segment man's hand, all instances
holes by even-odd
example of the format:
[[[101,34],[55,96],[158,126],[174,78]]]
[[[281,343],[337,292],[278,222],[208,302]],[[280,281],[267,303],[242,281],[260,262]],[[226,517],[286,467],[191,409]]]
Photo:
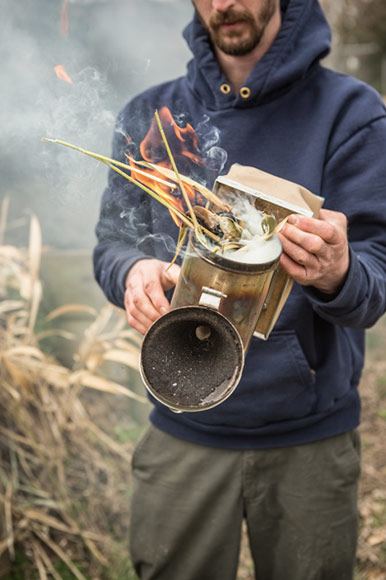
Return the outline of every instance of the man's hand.
[[[287,223],[278,235],[283,245],[283,252],[280,262],[284,269],[301,285],[311,285],[324,295],[332,295],[337,294],[344,283],[349,267],[349,253],[347,235],[347,218],[343,213],[322,209],[318,219],[297,215],[291,215]]]
[[[174,263],[168,270],[169,264],[157,259],[144,259],[138,261],[130,270],[126,279],[126,288],[124,300],[128,321],[130,325],[141,333],[145,334],[150,325],[158,318],[169,310],[170,306],[163,292],[175,286],[178,279],[180,267]]]

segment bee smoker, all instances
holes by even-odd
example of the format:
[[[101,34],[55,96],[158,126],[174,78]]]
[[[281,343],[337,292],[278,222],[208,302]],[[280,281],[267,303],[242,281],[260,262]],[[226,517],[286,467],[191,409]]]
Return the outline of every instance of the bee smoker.
[[[270,247],[269,258],[253,264],[236,261],[209,250],[199,243],[192,232],[190,237],[169,312],[154,322],[145,336],[141,351],[140,371],[146,387],[153,397],[174,411],[201,411],[215,407],[231,395],[239,383],[244,365],[244,356],[265,302],[269,296],[271,280],[277,267],[282,250],[280,240],[274,235],[268,243]]]

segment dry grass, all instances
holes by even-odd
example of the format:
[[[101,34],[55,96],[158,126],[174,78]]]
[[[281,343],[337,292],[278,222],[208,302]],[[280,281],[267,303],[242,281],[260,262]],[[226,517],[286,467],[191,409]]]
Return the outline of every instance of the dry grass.
[[[24,250],[4,245],[7,205],[5,200],[0,217],[0,447],[0,497],[3,527],[0,545],[0,555],[8,554],[12,561],[20,551],[29,562],[24,576],[41,580],[62,578],[57,566],[57,562],[75,579],[102,578],[114,559],[126,557],[126,549],[120,554],[120,543],[128,534],[128,486],[130,477],[131,443],[122,444],[96,424],[90,417],[81,396],[86,388],[145,402],[143,398],[116,382],[105,378],[104,364],[112,361],[137,369],[138,341],[135,333],[127,328],[124,316],[109,305],[97,316],[87,305],[68,305],[53,312],[38,325],[45,327],[39,334],[35,331],[42,293],[39,277],[39,267],[42,248],[39,224],[35,217],[31,216],[28,248]],[[40,344],[51,335],[58,334],[67,340],[73,338],[68,332],[52,328],[59,318],[73,312],[87,312],[93,320],[84,334],[76,354],[73,368],[66,368],[44,352]]]

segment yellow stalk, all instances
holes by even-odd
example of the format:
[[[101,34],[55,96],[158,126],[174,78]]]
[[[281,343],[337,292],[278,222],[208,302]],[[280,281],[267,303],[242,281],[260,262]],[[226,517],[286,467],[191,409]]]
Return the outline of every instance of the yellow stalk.
[[[175,253],[173,258],[168,267],[167,270],[174,264],[181,250],[183,245],[186,238],[187,231],[186,226],[182,225],[181,226],[179,232],[179,234]]]
[[[207,235],[217,242],[219,241],[219,237],[214,234],[209,230],[203,227],[199,226],[194,213],[195,220],[191,220],[188,216],[173,206],[152,190],[123,171],[118,167],[123,167],[130,170],[132,169],[129,165],[119,162],[104,156],[87,150],[59,139],[54,139],[44,138],[41,140],[48,142],[59,144],[68,147],[98,160],[141,189],[155,199],[169,210],[175,213],[180,220],[186,225],[197,232],[202,230]],[[194,221],[198,224],[198,228],[195,228]]]
[[[162,125],[157,109],[155,112],[155,117],[162,139],[164,143],[171,163],[183,196],[192,220],[194,227],[195,231],[200,231],[201,228],[193,211],[192,205],[184,187],[184,185],[180,175],[178,171],[165,134]]]
[[[55,139],[42,138],[43,141],[60,144],[73,149],[94,158],[107,165],[107,166],[150,195],[160,203],[177,214],[180,219],[190,227],[193,227],[192,223],[183,212],[181,212],[170,204],[149,188],[133,178],[123,171],[118,168],[119,165],[129,169],[131,167],[127,165],[106,157],[92,152],[64,141]]]
[[[115,171],[119,174],[124,177],[135,185],[142,189],[142,190],[150,195],[160,203],[175,213],[178,217],[182,221],[191,228],[193,228],[193,225],[191,221],[184,213],[177,209],[153,191],[144,185],[122,171],[112,163],[104,162],[109,168]]]
[[[180,177],[184,183],[191,186],[202,195],[205,199],[223,210],[228,212],[232,211],[232,207],[221,199],[213,192],[198,182],[180,173]],[[149,162],[143,161],[138,161],[127,155],[126,156],[129,160],[138,166],[146,167],[153,170],[156,170],[168,179],[177,180],[176,176],[173,170],[165,167],[161,167]]]
[[[290,216],[291,215],[287,215],[284,219],[279,222],[272,231],[268,233],[263,236],[263,239],[266,240],[270,239],[274,234],[276,234],[281,231],[281,230],[287,222]]]
[[[176,189],[176,184],[162,179],[153,175],[148,172],[133,167],[127,164],[99,154],[92,152],[80,147],[71,144],[62,140],[56,139],[42,138],[43,141],[60,144],[78,151],[83,153],[96,159],[104,163],[113,163],[115,166],[127,169],[129,170],[145,176],[149,178],[153,181],[155,181],[172,189]]]
[[[193,225],[191,220],[182,212],[173,206],[167,201],[151,190],[130,176],[129,176],[111,163],[103,162],[109,167],[124,177],[150,195],[160,203],[176,214],[179,219],[189,227],[192,229],[195,229]],[[220,238],[214,234],[209,230],[203,227],[199,226],[205,233],[207,235],[216,241],[220,241]]]
[[[9,205],[10,198],[8,196],[3,199],[1,206],[0,217],[0,245],[3,245],[4,241],[4,236],[5,234],[7,221]]]

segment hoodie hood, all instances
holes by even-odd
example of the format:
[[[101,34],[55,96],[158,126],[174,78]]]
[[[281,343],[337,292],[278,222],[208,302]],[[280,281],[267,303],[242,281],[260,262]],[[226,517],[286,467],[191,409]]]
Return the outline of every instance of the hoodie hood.
[[[248,98],[235,95],[232,90],[229,94],[223,94],[220,87],[228,81],[219,67],[210,42],[208,34],[195,12],[193,20],[184,31],[184,37],[195,58],[188,63],[188,80],[191,90],[210,108],[245,107],[268,98],[274,98],[275,93],[283,91],[289,86],[305,77],[313,65],[329,53],[331,41],[330,28],[317,0],[283,0],[281,4],[282,16],[281,28],[272,45],[253,69],[244,86],[251,90]]]

